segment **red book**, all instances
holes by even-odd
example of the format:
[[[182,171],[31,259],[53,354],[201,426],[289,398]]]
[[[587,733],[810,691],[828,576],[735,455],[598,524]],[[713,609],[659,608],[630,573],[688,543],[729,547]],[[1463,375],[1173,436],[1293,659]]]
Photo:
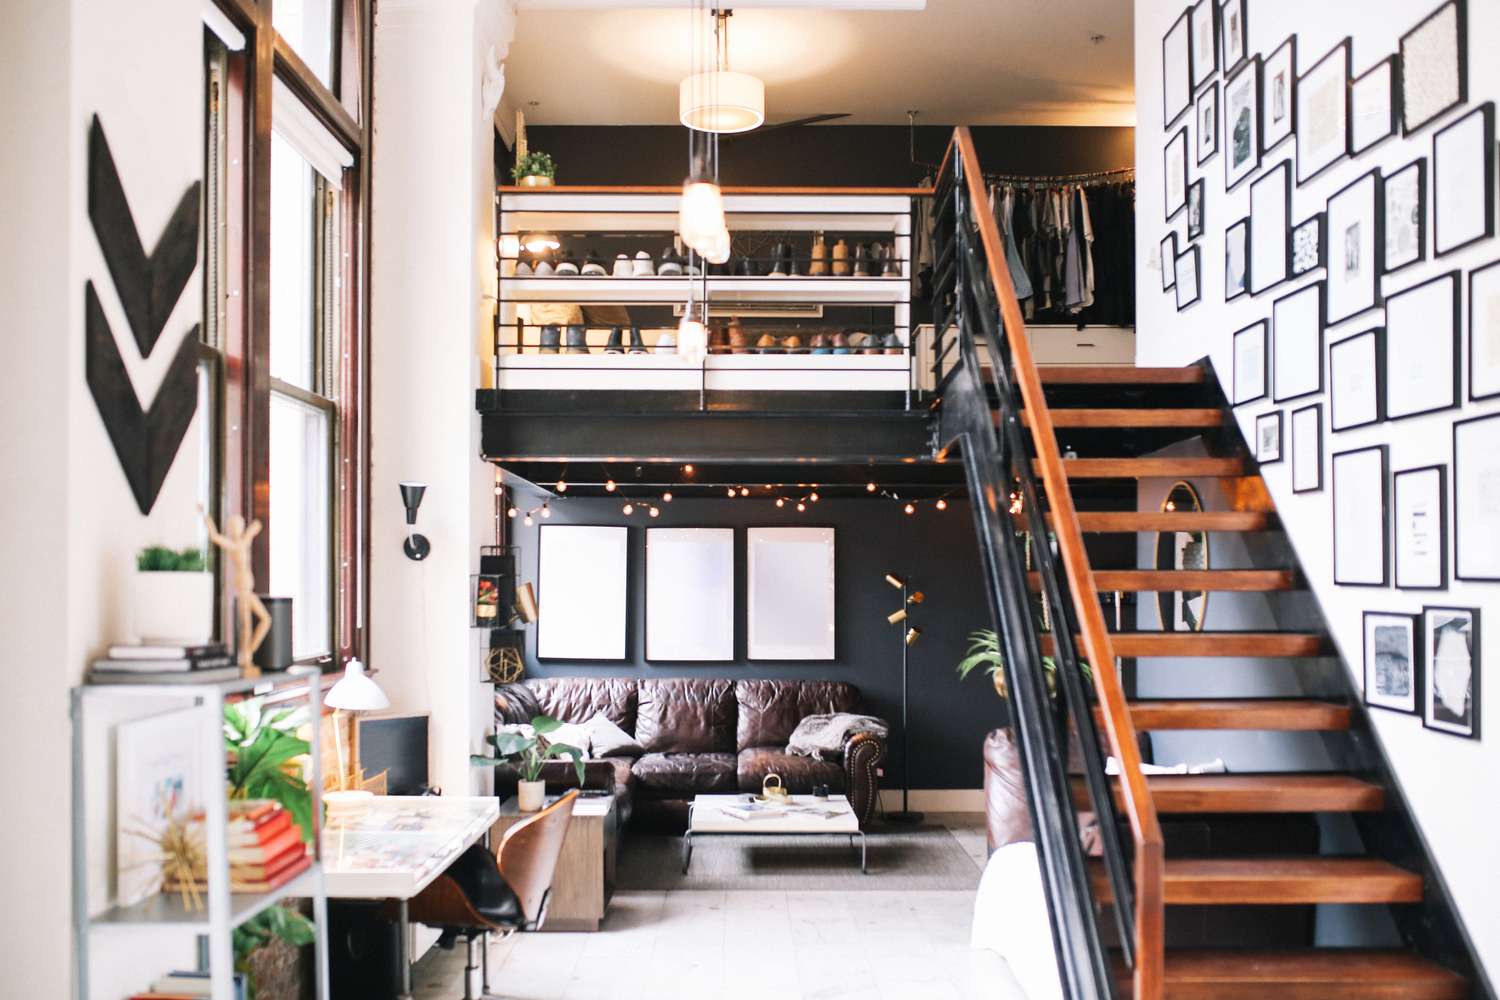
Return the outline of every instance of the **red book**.
[[[268,799],[231,801],[228,806],[229,823],[231,827],[253,826],[267,821],[284,808],[278,801]]]
[[[263,878],[278,871],[283,867],[306,855],[305,847],[299,839],[275,855],[260,860],[244,862],[230,862],[231,879],[239,880]]]
[[[228,859],[231,865],[252,864],[260,864],[278,856],[294,845],[301,846],[300,828],[290,825],[263,842],[248,846],[229,846]]]
[[[281,834],[292,825],[291,813],[283,808],[271,814],[270,818],[256,826],[237,827],[232,823],[229,828],[228,845],[231,850],[241,848],[253,848],[267,843]]]
[[[252,880],[243,880],[235,879],[233,887],[235,892],[266,892],[276,889],[290,881],[310,866],[311,862],[310,856],[303,854],[300,858],[264,879]]]

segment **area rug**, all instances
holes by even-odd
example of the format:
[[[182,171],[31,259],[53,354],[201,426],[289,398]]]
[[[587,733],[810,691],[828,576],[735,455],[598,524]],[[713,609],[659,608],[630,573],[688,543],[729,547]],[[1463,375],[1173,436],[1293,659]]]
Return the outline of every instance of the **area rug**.
[[[617,862],[617,889],[628,890],[971,890],[977,888],[981,871],[948,829],[937,825],[910,829],[873,831],[867,834],[868,874],[860,874],[858,846],[851,848],[846,837],[827,836],[765,835],[714,835],[695,838],[690,870],[685,876],[681,868],[682,837],[657,833],[628,834],[622,841]]]

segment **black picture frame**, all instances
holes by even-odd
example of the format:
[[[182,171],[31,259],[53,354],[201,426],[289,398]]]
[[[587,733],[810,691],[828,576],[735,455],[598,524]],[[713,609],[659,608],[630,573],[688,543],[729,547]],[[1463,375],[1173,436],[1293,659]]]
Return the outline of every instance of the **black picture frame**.
[[[1220,63],[1218,24],[1218,0],[1199,0],[1190,8],[1189,19],[1190,85],[1195,94],[1205,82],[1213,79],[1218,72]],[[1212,62],[1204,75],[1200,78],[1198,74],[1198,67],[1200,52],[1197,29],[1199,19],[1205,15],[1208,19],[1208,29]]]
[[[1349,109],[1350,131],[1349,151],[1352,156],[1359,156],[1398,134],[1401,115],[1401,88],[1400,65],[1397,56],[1393,54],[1377,62],[1363,73],[1356,76],[1350,82]],[[1358,109],[1356,97],[1362,85],[1370,86],[1369,80],[1384,68],[1389,74],[1389,97],[1388,116],[1383,132],[1363,145],[1358,145],[1356,123]]]
[[[1481,693],[1482,657],[1480,608],[1451,606],[1423,606],[1421,617],[1421,635],[1425,668],[1422,720],[1425,729],[1475,741],[1481,739]],[[1434,703],[1434,689],[1445,669],[1438,661],[1435,650],[1429,647],[1429,640],[1433,627],[1431,622],[1437,615],[1455,619],[1468,618],[1469,636],[1467,653],[1470,670],[1468,690],[1468,723],[1467,727],[1448,723],[1438,717],[1437,707]]]
[[[1257,56],[1246,61],[1231,75],[1226,75],[1221,98],[1221,117],[1225,134],[1222,146],[1226,192],[1233,190],[1254,174],[1261,164],[1261,111],[1260,100],[1261,78],[1261,61]],[[1249,157],[1237,172],[1234,166],[1234,152],[1236,145],[1234,132],[1238,125],[1230,122],[1230,94],[1241,85],[1241,77],[1246,74],[1254,74],[1248,85],[1254,105],[1243,124],[1254,133],[1246,137]]]
[[[1301,101],[1307,93],[1305,81],[1319,73],[1332,71],[1324,66],[1331,60],[1342,60],[1342,84],[1339,92],[1343,101],[1343,130],[1342,143],[1337,154],[1320,162],[1313,163],[1311,157],[1303,144],[1307,134],[1308,120],[1299,111],[1296,145],[1297,173],[1296,184],[1300,187],[1308,183],[1349,156],[1351,119],[1350,114],[1350,74],[1352,47],[1352,38],[1346,36],[1321,57],[1304,73],[1299,74],[1297,85],[1297,101]]]
[[[1394,274],[1427,259],[1427,160],[1424,155],[1385,175],[1382,191],[1385,247],[1383,258],[1384,274]],[[1396,222],[1390,198],[1392,189],[1400,190],[1407,182],[1404,178],[1411,170],[1416,172],[1415,186],[1417,197],[1415,208],[1416,249],[1414,254],[1403,260],[1399,254],[1393,257],[1391,240],[1398,230],[1409,225],[1404,222]]]
[[[1249,58],[1248,37],[1248,19],[1247,0],[1220,0],[1219,5],[1219,28],[1221,57],[1220,62],[1223,72],[1227,75],[1237,69]],[[1239,44],[1231,50],[1231,41],[1229,37],[1230,17],[1237,17],[1239,28]]]
[[[1185,124],[1172,134],[1164,148],[1164,177],[1170,178],[1174,172],[1180,175],[1182,186],[1182,202],[1174,206],[1170,200],[1171,186],[1164,184],[1165,220],[1169,222],[1187,208],[1188,194],[1188,151],[1189,141],[1187,128]],[[1173,160],[1173,150],[1180,143],[1182,161],[1174,167]]]
[[[1441,283],[1449,283],[1447,321],[1451,327],[1447,342],[1450,363],[1447,375],[1441,384],[1448,388],[1447,398],[1419,408],[1407,408],[1391,404],[1393,379],[1387,378],[1385,412],[1389,420],[1395,421],[1456,408],[1461,405],[1460,371],[1462,367],[1461,271],[1453,270],[1432,277],[1388,296],[1386,300],[1385,370],[1399,378],[1417,370],[1410,360],[1418,358],[1422,362],[1433,357],[1433,348],[1438,342],[1434,321],[1440,315],[1429,308],[1417,308],[1408,321],[1403,311],[1403,301]],[[1423,387],[1432,388],[1440,384],[1429,378],[1418,380]],[[1400,355],[1403,348],[1409,352],[1405,358]]]
[[[1315,403],[1293,410],[1290,415],[1291,459],[1291,481],[1293,494],[1299,494],[1321,492],[1324,486],[1323,467],[1323,404]],[[1302,464],[1298,460],[1299,451],[1298,442],[1301,431],[1298,427],[1306,421],[1299,421],[1299,417],[1310,412],[1314,438],[1312,471],[1314,480],[1313,485],[1300,485]]]
[[[1250,218],[1259,218],[1251,231],[1250,251],[1251,295],[1259,295],[1287,281],[1291,276],[1291,209],[1292,203],[1291,160],[1284,160],[1257,177],[1250,185]],[[1279,206],[1283,222],[1279,238],[1280,248],[1279,271],[1260,267],[1256,263],[1259,241],[1263,238],[1274,242],[1278,238],[1270,226],[1265,207],[1271,205]],[[1274,191],[1262,194],[1279,182],[1281,189],[1279,195]],[[1261,212],[1257,212],[1257,205],[1263,205]]]
[[[1188,241],[1193,241],[1201,238],[1204,232],[1206,208],[1206,188],[1205,179],[1201,177],[1188,186],[1188,211],[1186,225],[1186,233]]]
[[[1268,56],[1263,58],[1261,64],[1261,92],[1259,102],[1261,113],[1261,147],[1263,157],[1294,136],[1297,130],[1296,86],[1297,76],[1297,35],[1290,35]],[[1273,102],[1276,97],[1274,87],[1277,74],[1274,69],[1284,61],[1286,68],[1286,93],[1282,96],[1286,104],[1287,123],[1284,130],[1273,135],[1271,112],[1275,104],[1268,104],[1268,96]]]
[[[1195,154],[1196,165],[1201,167],[1219,153],[1220,112],[1219,108],[1220,88],[1217,80],[1200,92],[1195,100],[1195,111],[1194,116],[1197,140]],[[1205,128],[1205,104],[1208,104],[1208,124]],[[1205,147],[1205,140],[1211,142],[1211,146]],[[1206,3],[1212,0],[1202,0]]]
[[[1376,327],[1339,340],[1329,346],[1329,402],[1330,430],[1335,433],[1377,424],[1384,421],[1385,379],[1385,353],[1383,328]],[[1373,399],[1359,401],[1361,413],[1368,411],[1369,417],[1350,417],[1348,411],[1352,401],[1341,393],[1340,371],[1348,372],[1352,366],[1367,366],[1368,380],[1364,383],[1367,392],[1373,394]]]
[[[1433,259],[1454,253],[1494,236],[1495,232],[1496,173],[1496,134],[1494,102],[1485,102],[1436,131],[1433,136],[1432,167],[1432,193]],[[1444,136],[1465,125],[1476,115],[1482,117],[1482,152],[1484,163],[1482,176],[1484,180],[1483,211],[1484,227],[1482,233],[1445,247],[1440,227],[1442,218],[1443,172],[1439,155],[1441,142]]]
[[[1465,0],[1444,0],[1424,18],[1401,36],[1399,46],[1400,65],[1402,77],[1402,134],[1407,137],[1440,118],[1449,111],[1466,103],[1468,99],[1468,53],[1467,14]],[[1434,109],[1419,121],[1409,119],[1412,103],[1409,98],[1411,88],[1407,85],[1406,74],[1415,64],[1413,60],[1416,54],[1411,49],[1411,40],[1426,28],[1450,6],[1456,8],[1455,64],[1457,99],[1443,106]]]
[[[1423,675],[1423,655],[1424,637],[1421,630],[1421,616],[1417,614],[1366,610],[1362,614],[1362,651],[1363,673],[1362,700],[1367,707],[1420,717],[1426,690]],[[1374,670],[1375,662],[1370,642],[1372,619],[1384,619],[1404,625],[1408,631],[1407,637],[1410,649],[1409,672],[1411,707],[1407,708],[1370,698],[1370,692],[1378,689]]]
[[[1331,459],[1333,500],[1332,504],[1333,580],[1336,585],[1385,588],[1390,584],[1390,477],[1389,446],[1382,444],[1351,449],[1333,453]],[[1339,496],[1341,492],[1338,461],[1352,455],[1363,454],[1368,452],[1378,452],[1380,457],[1380,488],[1379,509],[1381,528],[1378,533],[1380,545],[1380,580],[1351,580],[1340,575],[1339,544]],[[1368,491],[1361,491],[1358,495],[1361,508],[1370,502]]]
[[[1274,300],[1272,310],[1270,366],[1272,371],[1273,401],[1280,403],[1322,392],[1325,384],[1324,357],[1324,348],[1326,328],[1326,297],[1323,282],[1319,281],[1301,287]],[[1277,359],[1282,350],[1282,325],[1276,317],[1281,304],[1305,295],[1316,295],[1316,344],[1302,346],[1303,350],[1316,358],[1317,370],[1316,384],[1310,387],[1294,386],[1293,390],[1283,395],[1280,379],[1276,377]]]
[[[1468,369],[1468,400],[1473,401],[1500,398],[1500,307],[1493,319],[1498,331],[1492,336],[1494,346],[1485,345],[1482,359],[1478,339],[1482,318],[1476,306],[1480,300],[1477,286],[1481,281],[1500,283],[1500,259],[1469,272]],[[1478,389],[1481,366],[1488,384],[1484,390]],[[1500,305],[1500,287],[1496,287],[1495,301]],[[1485,313],[1489,312],[1489,299],[1486,295]]]
[[[1500,571],[1478,573],[1464,569],[1464,530],[1467,519],[1478,514],[1468,514],[1464,501],[1467,494],[1464,484],[1465,465],[1472,458],[1461,445],[1461,435],[1468,426],[1490,422],[1495,430],[1487,438],[1490,454],[1495,453],[1494,441],[1500,438],[1500,412],[1490,412],[1454,422],[1452,426],[1452,468],[1451,489],[1453,512],[1452,530],[1454,539],[1452,576],[1456,580],[1479,582],[1500,582]],[[1489,478],[1487,471],[1481,478],[1487,482]]]
[[[1284,460],[1284,441],[1282,411],[1278,409],[1257,415],[1255,422],[1255,457],[1258,465],[1262,466],[1279,463]],[[1275,442],[1273,453],[1265,448],[1269,433],[1273,433]]]
[[[1175,230],[1167,233],[1160,242],[1160,258],[1162,274],[1162,289],[1163,293],[1175,287],[1175,262],[1177,254],[1177,234]]]
[[[1260,320],[1232,334],[1233,371],[1231,385],[1232,406],[1236,407],[1267,398],[1269,391],[1270,365],[1269,342],[1269,323],[1265,320]],[[1241,344],[1249,341],[1241,339],[1255,337],[1260,340],[1260,375],[1254,394],[1240,397],[1240,380],[1246,373],[1242,371],[1241,358]]]
[[[1185,301],[1183,297],[1183,283],[1179,274],[1175,283],[1177,312],[1181,312],[1200,302],[1202,298],[1202,278],[1200,248],[1195,244],[1190,246],[1174,260],[1174,271],[1178,270],[1178,265],[1185,257],[1192,256],[1191,264],[1194,275],[1194,290],[1193,297]]]
[[[1192,35],[1190,21],[1191,6],[1185,6],[1162,38],[1163,122],[1165,128],[1169,128],[1179,120],[1192,106],[1193,89],[1192,78]],[[1170,98],[1167,85],[1167,67],[1171,58],[1168,51],[1169,44],[1179,28],[1183,34],[1183,48],[1182,57],[1187,61],[1183,69],[1186,75],[1187,89],[1185,101],[1181,107],[1175,108],[1171,107],[1168,102]]]
[[[1249,294],[1251,283],[1250,239],[1251,221],[1248,216],[1231,224],[1225,231],[1225,302],[1232,301]],[[1237,290],[1232,281],[1230,249],[1239,246],[1243,270]]]
[[[1325,262],[1328,272],[1327,325],[1334,325],[1376,308],[1382,304],[1380,276],[1384,273],[1384,203],[1382,179],[1379,169],[1371,169],[1352,180],[1329,197],[1323,214],[1329,243],[1339,242],[1337,250],[1329,246]],[[1369,247],[1373,258],[1362,270],[1360,297],[1346,304],[1347,308],[1339,309],[1334,292],[1349,258],[1348,233],[1340,234],[1334,231],[1339,211],[1347,206],[1360,213],[1361,223],[1367,218],[1373,231]],[[1369,187],[1367,204],[1363,196],[1357,203],[1353,201],[1365,185]]]
[[[1326,212],[1318,212],[1292,227],[1290,239],[1291,243],[1290,253],[1291,257],[1289,266],[1292,278],[1299,277],[1326,266],[1327,257]],[[1311,241],[1311,250],[1309,255],[1302,251],[1299,240]]]
[[[1395,471],[1393,476],[1394,530],[1394,557],[1395,587],[1404,590],[1444,590],[1448,587],[1449,571],[1448,549],[1449,541],[1448,492],[1447,466],[1442,463]],[[1413,476],[1437,474],[1437,497],[1438,579],[1431,583],[1418,583],[1404,578],[1402,554],[1403,550],[1402,499],[1403,478],[1409,483]]]

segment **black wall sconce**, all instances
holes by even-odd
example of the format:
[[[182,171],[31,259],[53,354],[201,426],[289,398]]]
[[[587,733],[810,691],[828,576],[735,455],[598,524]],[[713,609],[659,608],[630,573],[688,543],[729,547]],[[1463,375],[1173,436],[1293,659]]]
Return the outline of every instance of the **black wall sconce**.
[[[417,561],[423,560],[430,554],[431,548],[429,540],[423,535],[415,531],[418,510],[426,490],[426,484],[415,482],[401,482],[399,486],[406,514],[406,522],[408,526],[408,534],[403,543],[403,551],[408,558]]]

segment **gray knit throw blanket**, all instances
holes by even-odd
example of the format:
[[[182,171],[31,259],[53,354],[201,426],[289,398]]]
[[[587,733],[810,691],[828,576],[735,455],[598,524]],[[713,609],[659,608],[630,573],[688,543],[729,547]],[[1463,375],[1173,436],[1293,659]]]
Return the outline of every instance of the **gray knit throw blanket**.
[[[882,720],[869,716],[846,713],[812,715],[802,719],[790,737],[787,753],[812,757],[836,756],[840,754],[849,735],[858,732],[868,732],[884,738],[888,733],[888,727]]]

